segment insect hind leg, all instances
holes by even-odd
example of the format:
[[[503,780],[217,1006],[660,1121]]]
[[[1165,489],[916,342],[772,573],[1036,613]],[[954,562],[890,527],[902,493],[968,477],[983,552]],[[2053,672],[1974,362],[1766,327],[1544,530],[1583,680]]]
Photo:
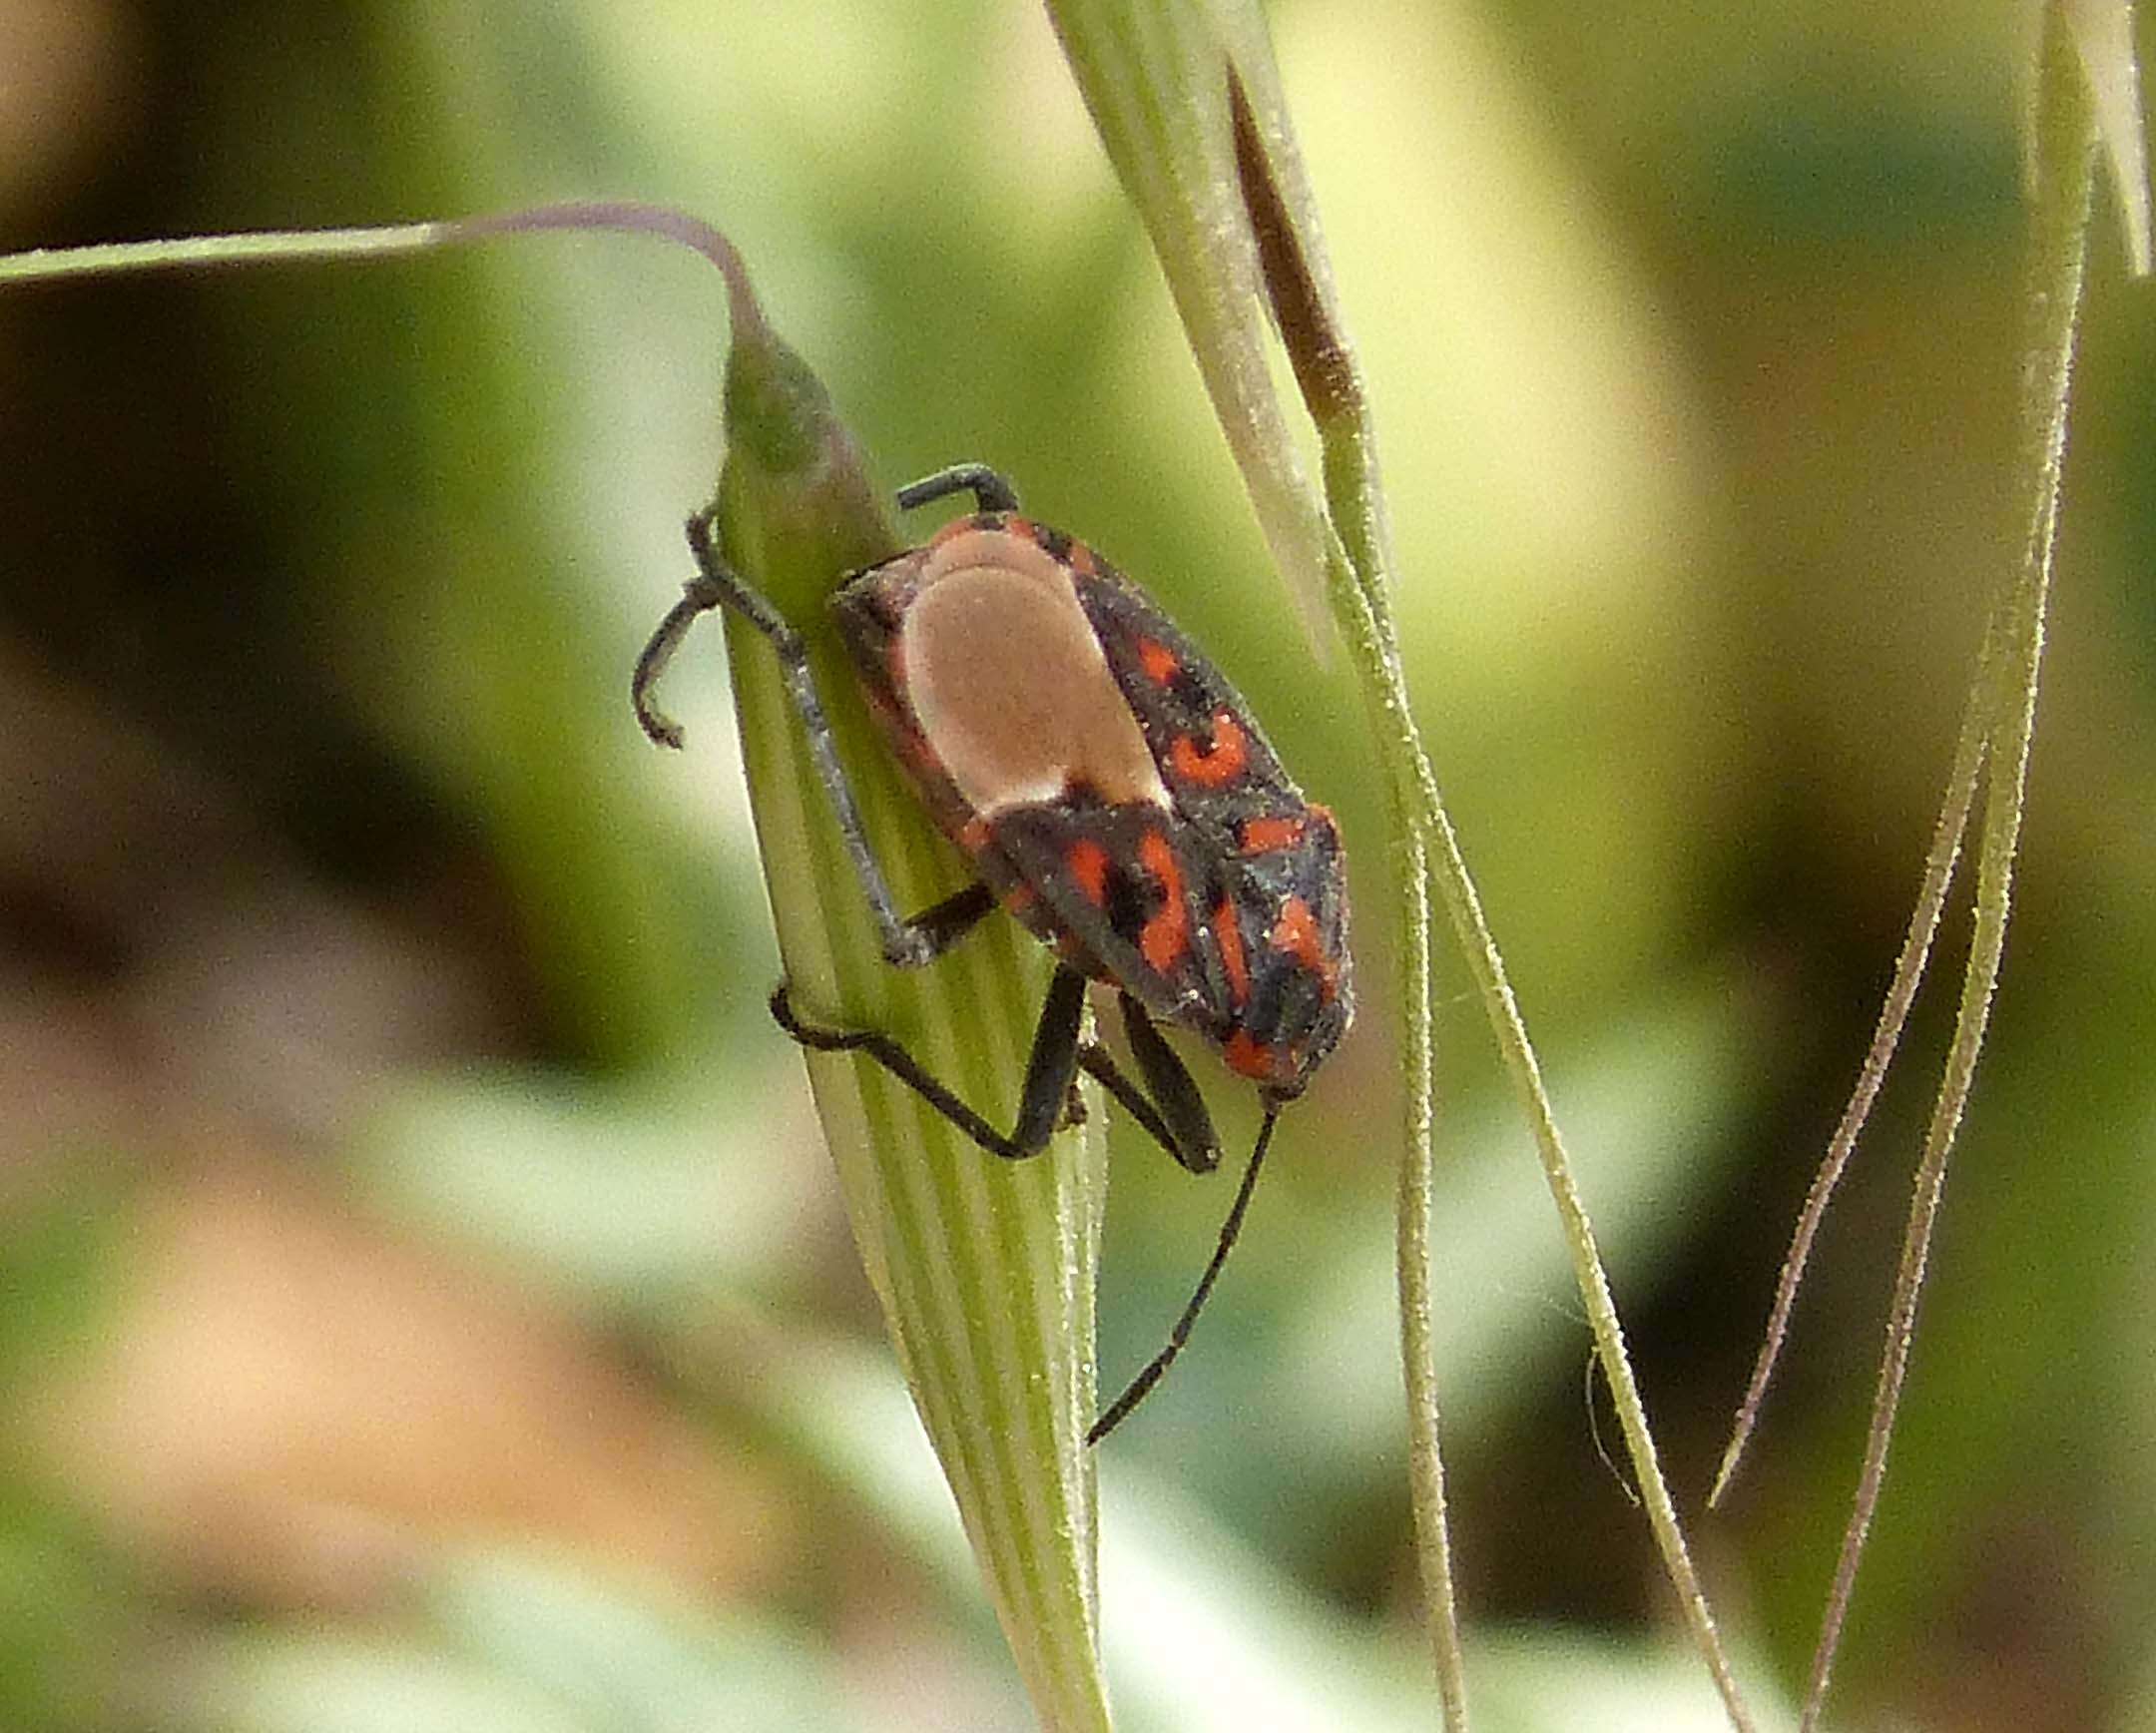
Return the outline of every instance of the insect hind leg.
[[[801,1045],[819,1052],[856,1052],[878,1064],[984,1151],[1007,1160],[1026,1160],[1042,1152],[1064,1115],[1079,1064],[1085,979],[1073,969],[1059,967],[1043,1003],[1012,1132],[1003,1134],[939,1080],[896,1039],[880,1031],[836,1029],[803,1022],[793,1007],[790,982],[782,981],[772,994],[769,1007],[784,1031]]]

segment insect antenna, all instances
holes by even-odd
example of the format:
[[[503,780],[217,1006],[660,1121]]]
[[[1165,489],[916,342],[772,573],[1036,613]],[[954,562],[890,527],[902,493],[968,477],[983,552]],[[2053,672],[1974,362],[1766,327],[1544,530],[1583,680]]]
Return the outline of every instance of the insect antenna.
[[[1279,1102],[1267,1101],[1264,1119],[1240,1186],[1221,1230],[1218,1244],[1205,1271],[1164,1346],[1095,1422],[1085,1438],[1088,1445],[1096,1445],[1137,1408],[1180,1354],[1241,1231],[1265,1155],[1269,1147],[1280,1110]]]

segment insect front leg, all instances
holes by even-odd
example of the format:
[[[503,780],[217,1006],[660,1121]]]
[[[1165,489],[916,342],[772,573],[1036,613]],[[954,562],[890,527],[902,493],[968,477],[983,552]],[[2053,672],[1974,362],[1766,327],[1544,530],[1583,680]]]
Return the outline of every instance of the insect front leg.
[[[708,510],[689,519],[686,533],[699,570],[639,656],[632,682],[632,703],[641,726],[656,744],[678,748],[684,743],[681,728],[656,708],[651,694],[696,618],[717,608],[731,608],[767,639],[780,659],[790,699],[802,724],[816,775],[826,791],[847,857],[861,884],[877,926],[884,958],[897,966],[918,966],[929,961],[972,924],[922,924],[960,898],[948,899],[917,922],[901,916],[871,850],[812,675],[805,639],[768,601],[730,569],[720,551],[715,517]]]

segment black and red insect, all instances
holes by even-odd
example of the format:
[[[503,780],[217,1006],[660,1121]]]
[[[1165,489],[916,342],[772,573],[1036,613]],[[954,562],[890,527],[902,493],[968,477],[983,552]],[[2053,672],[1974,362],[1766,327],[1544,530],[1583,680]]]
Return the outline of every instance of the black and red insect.
[[[798,632],[725,564],[708,514],[688,525],[699,572],[640,658],[633,687],[638,719],[656,742],[679,746],[681,733],[651,706],[651,688],[695,617],[717,607],[736,609],[773,644],[891,963],[914,967],[932,960],[999,904],[1053,948],[1059,961],[1040,1016],[1013,1130],[999,1133],[884,1032],[816,1027],[798,1016],[784,981],[770,1001],[777,1020],[803,1046],[863,1054],[905,1083],[986,1151],[1011,1160],[1038,1154],[1065,1116],[1077,1070],[1092,1074],[1181,1165],[1202,1174],[1219,1165],[1219,1142],[1197,1083],[1155,1024],[1164,1021],[1200,1035],[1260,1091],[1264,1121],[1213,1258],[1163,1349],[1089,1431],[1096,1444],[1140,1402],[1179,1353],[1239,1232],[1279,1113],[1338,1044],[1351,1019],[1345,857],[1331,813],[1307,801],[1286,773],[1240,695],[1143,592],[1082,543],[1020,515],[1014,491],[991,468],[957,465],[899,491],[901,510],[970,492],[976,507],[915,548],[843,579],[830,603],[870,709],[933,822],[966,856],[974,876],[965,888],[912,918],[900,916],[867,841]],[[1114,986],[1142,1087],[1080,1029],[1088,980]]]

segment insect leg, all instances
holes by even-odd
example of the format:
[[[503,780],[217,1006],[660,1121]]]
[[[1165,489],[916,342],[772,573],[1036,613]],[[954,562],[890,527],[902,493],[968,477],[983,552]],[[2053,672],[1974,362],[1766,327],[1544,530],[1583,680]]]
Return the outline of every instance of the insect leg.
[[[1267,1101],[1265,1117],[1244,1176],[1221,1231],[1217,1247],[1189,1302],[1173,1327],[1166,1344],[1112,1404],[1104,1410],[1087,1434],[1087,1444],[1096,1445],[1141,1404],[1180,1354],[1241,1231],[1259,1173],[1277,1122],[1279,1102]]]
[[[1025,1076],[1012,1142],[1029,1155],[1044,1147],[1064,1112],[1078,1068],[1087,979],[1077,971],[1059,963],[1045,998]]]
[[[1086,1042],[1080,1047],[1079,1066],[1102,1084],[1117,1101],[1162,1148],[1180,1161],[1173,1132],[1147,1095],[1126,1077],[1110,1052],[1097,1042]]]
[[[907,919],[905,925],[920,934],[930,948],[930,954],[939,956],[971,931],[980,920],[997,907],[997,898],[985,883],[977,880]]]
[[[1073,969],[1059,967],[1042,1006],[1013,1131],[1005,1137],[931,1074],[895,1039],[881,1032],[832,1029],[804,1023],[793,1010],[789,983],[781,982],[769,1004],[780,1026],[799,1043],[815,1051],[860,1053],[878,1063],[982,1149],[1006,1160],[1023,1160],[1042,1152],[1060,1119],[1077,1068],[1085,979]]]
[[[1128,991],[1120,995],[1123,1020],[1129,1042],[1154,1103],[1171,1136],[1162,1141],[1176,1160],[1193,1173],[1205,1174],[1218,1166],[1220,1158],[1219,1140],[1201,1092],[1183,1062],[1159,1032],[1142,1006]]]
[[[800,718],[818,779],[827,792],[845,850],[870,905],[886,960],[900,966],[917,966],[930,960],[943,945],[902,917],[871,852],[812,677],[805,641],[768,601],[729,568],[720,550],[713,515],[707,511],[690,518],[686,533],[699,570],[639,656],[632,682],[632,700],[639,722],[655,743],[679,748],[683,731],[654,707],[651,692],[697,617],[722,606],[736,611],[770,642],[781,660],[790,699]]]
[[[1000,474],[985,464],[975,462],[954,465],[897,490],[896,501],[901,510],[911,510],[959,492],[972,491],[979,512],[1014,512],[1019,508],[1015,489]]]

